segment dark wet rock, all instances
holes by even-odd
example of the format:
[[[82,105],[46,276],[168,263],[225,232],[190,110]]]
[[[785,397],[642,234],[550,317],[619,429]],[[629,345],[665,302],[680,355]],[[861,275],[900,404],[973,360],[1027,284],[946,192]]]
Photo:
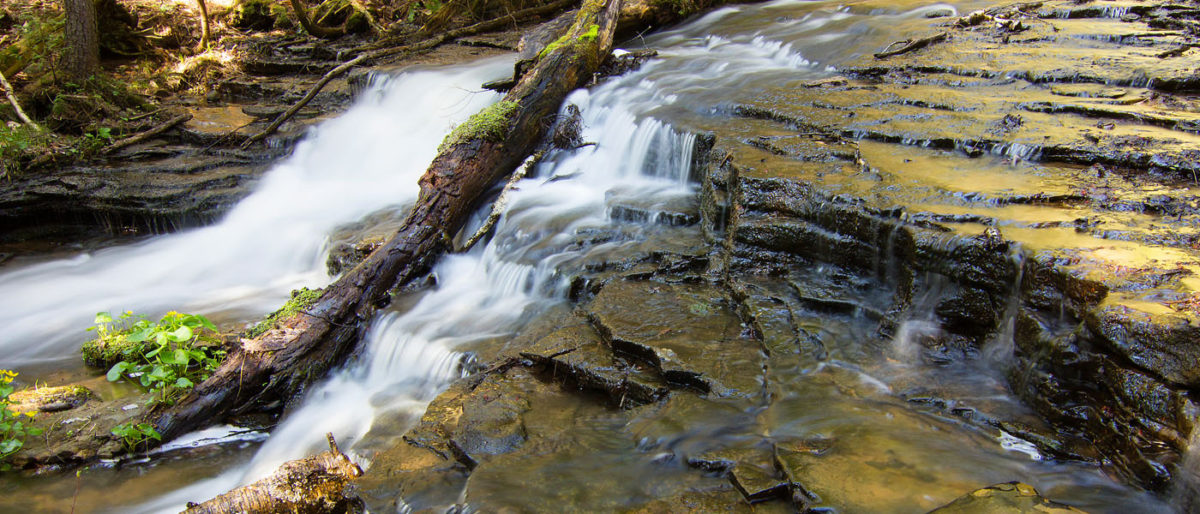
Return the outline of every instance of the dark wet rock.
[[[102,227],[119,234],[157,233],[208,223],[247,194],[265,167],[248,156],[187,153],[179,156],[135,162],[113,167],[74,167],[45,172],[22,178],[0,191],[0,219],[9,231],[20,227],[27,232],[32,226],[51,231],[55,225],[84,224]]]
[[[524,357],[547,366],[548,372],[553,379],[567,382],[580,388],[597,391],[607,395],[619,407],[634,406],[658,401],[667,395],[668,390],[661,379],[631,363],[621,362],[602,341],[600,335],[590,325],[582,324],[564,328],[551,333],[519,353]]]
[[[1176,315],[1155,315],[1119,305],[1106,307],[1092,312],[1087,321],[1088,328],[1106,345],[1120,357],[1127,359],[1144,370],[1149,370],[1176,385],[1195,388],[1200,385],[1200,369],[1195,364],[1200,361],[1200,328],[1192,318]]]
[[[730,481],[750,504],[776,499],[790,499],[791,491],[790,485],[776,469],[772,447],[749,447],[713,451],[690,458],[688,463],[693,466],[727,475]]]

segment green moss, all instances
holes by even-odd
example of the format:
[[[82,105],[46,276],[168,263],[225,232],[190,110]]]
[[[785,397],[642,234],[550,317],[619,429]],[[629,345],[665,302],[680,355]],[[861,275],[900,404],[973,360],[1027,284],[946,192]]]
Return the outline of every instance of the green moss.
[[[566,44],[570,41],[568,36],[564,35],[555,41],[546,46],[538,55],[538,60],[542,59],[560,47]]]
[[[444,151],[454,145],[467,140],[476,139],[486,139],[492,141],[498,141],[504,138],[508,130],[511,116],[517,111],[518,103],[509,101],[502,101],[486,108],[456,127],[445,139],[439,147],[439,152]]]
[[[320,297],[323,291],[322,289],[314,289],[302,288],[291,292],[291,297],[282,307],[272,313],[245,333],[246,337],[257,337],[275,327],[277,323],[291,316],[312,306]]]
[[[592,24],[588,26],[588,31],[581,35],[577,38],[582,42],[592,42],[596,40],[598,36],[599,24]]]
[[[101,337],[83,343],[81,350],[83,360],[89,365],[106,369],[130,356],[142,353],[147,346],[148,342],[130,342],[122,333],[115,333],[105,337]]]

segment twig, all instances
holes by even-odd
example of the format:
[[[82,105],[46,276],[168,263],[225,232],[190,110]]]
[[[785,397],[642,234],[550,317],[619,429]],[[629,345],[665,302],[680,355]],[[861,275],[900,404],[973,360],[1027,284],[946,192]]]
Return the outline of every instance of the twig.
[[[2,73],[0,73],[0,86],[2,86],[9,101],[13,107],[19,119],[39,132],[42,130],[40,126],[34,122],[24,113],[17,100],[13,89]]]
[[[452,249],[454,253],[465,253],[492,230],[507,206],[508,196],[515,187],[540,161],[543,154],[539,151],[530,162],[514,171],[502,191],[493,204],[490,214],[482,226],[459,248]]]
[[[105,154],[110,154],[124,147],[141,142],[145,140],[158,135],[179,124],[190,120],[193,116],[190,114],[182,114],[148,130],[110,144],[104,151]]]
[[[385,48],[362,54],[336,67],[325,74],[296,104],[280,115],[265,129],[247,139],[240,147],[244,149],[257,142],[261,141],[274,132],[284,123],[310,102],[329,82],[343,74],[355,66],[400,53],[421,51],[435,47],[451,40],[500,28],[511,22],[516,22],[522,19],[541,15],[547,12],[553,12],[565,6],[573,4],[576,0],[563,0],[554,4],[522,10],[515,13],[454,30],[415,43],[389,48]]]
[[[889,45],[883,52],[874,54],[874,58],[881,59],[910,52],[916,50],[929,46],[931,44],[943,41],[948,37],[948,33],[944,32],[931,36],[914,40],[895,42]],[[898,44],[905,45],[895,50],[888,50]]]

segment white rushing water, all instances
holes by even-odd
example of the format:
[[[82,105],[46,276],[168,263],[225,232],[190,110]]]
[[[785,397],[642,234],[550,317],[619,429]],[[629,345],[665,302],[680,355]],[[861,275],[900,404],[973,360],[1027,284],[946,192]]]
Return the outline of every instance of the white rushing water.
[[[107,249],[69,259],[38,264],[0,274],[0,298],[5,298],[0,321],[6,332],[0,339],[0,362],[11,367],[38,360],[77,358],[76,348],[82,341],[96,311],[132,311],[154,315],[172,309],[189,313],[233,309],[264,313],[281,305],[290,290],[302,286],[320,286],[329,280],[324,269],[328,235],[339,225],[352,222],[381,209],[411,204],[418,193],[417,179],[435,154],[438,142],[451,127],[499,97],[493,92],[479,92],[479,83],[502,75],[511,68],[510,59],[499,59],[447,70],[411,72],[369,88],[350,111],[317,127],[312,135],[298,145],[293,155],[267,172],[253,193],[213,226],[155,238],[139,244]]]
[[[613,94],[631,83],[621,80],[599,88],[595,94],[579,90],[567,100],[583,109],[584,140],[596,143],[574,150],[553,152],[511,192],[507,208],[491,239],[466,254],[445,256],[435,267],[436,286],[403,312],[385,311],[371,323],[363,355],[312,390],[301,406],[277,427],[249,464],[143,504],[135,510],[151,512],[176,510],[185,502],[208,498],[271,473],[282,462],[318,452],[326,445],[324,433],[333,432],[343,448],[374,450],[372,431],[380,432],[374,441],[388,445],[420,416],[428,402],[461,372],[462,348],[472,342],[510,335],[532,313],[565,298],[567,279],[558,273],[558,266],[592,252],[603,252],[627,243],[638,231],[622,231],[624,239],[593,245],[578,245],[577,233],[609,228],[608,207],[615,191],[625,200],[632,196],[657,202],[695,193],[688,181],[695,139],[654,119],[637,116],[628,106],[611,100]]]

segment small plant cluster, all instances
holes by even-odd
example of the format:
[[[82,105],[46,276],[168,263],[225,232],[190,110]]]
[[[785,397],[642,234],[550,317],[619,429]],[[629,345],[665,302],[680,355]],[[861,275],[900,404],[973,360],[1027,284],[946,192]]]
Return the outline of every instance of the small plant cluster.
[[[120,439],[127,450],[132,452],[139,446],[151,439],[161,442],[161,435],[148,423],[135,423],[130,422],[120,424],[111,429],[111,433]]]
[[[27,425],[27,419],[23,422],[23,418],[32,418],[34,413],[18,413],[10,410],[9,396],[14,390],[12,383],[18,373],[8,370],[0,369],[0,471],[6,471],[10,469],[10,465],[6,460],[21,449],[27,436],[35,436],[41,434],[41,429]]]
[[[110,382],[127,378],[157,393],[150,402],[169,405],[196,383],[207,379],[220,363],[225,353],[220,344],[216,326],[204,316],[169,312],[156,323],[128,311],[115,318],[107,312],[98,313],[95,319],[95,326],[87,330],[96,331],[97,339],[84,344],[84,357],[89,363],[103,365],[113,363],[106,376]]]

